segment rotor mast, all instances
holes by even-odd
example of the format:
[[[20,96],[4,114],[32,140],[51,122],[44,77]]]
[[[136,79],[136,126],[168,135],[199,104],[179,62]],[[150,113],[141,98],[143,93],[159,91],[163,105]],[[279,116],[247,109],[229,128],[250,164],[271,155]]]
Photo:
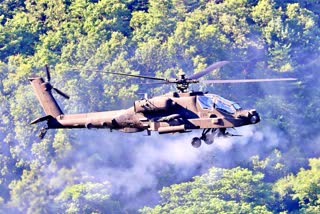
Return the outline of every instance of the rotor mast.
[[[186,78],[185,74],[181,74],[180,77],[180,79],[177,79],[175,83],[176,83],[176,88],[182,93],[186,93],[188,90],[190,84],[193,83],[198,83],[199,81],[200,80],[190,79]]]

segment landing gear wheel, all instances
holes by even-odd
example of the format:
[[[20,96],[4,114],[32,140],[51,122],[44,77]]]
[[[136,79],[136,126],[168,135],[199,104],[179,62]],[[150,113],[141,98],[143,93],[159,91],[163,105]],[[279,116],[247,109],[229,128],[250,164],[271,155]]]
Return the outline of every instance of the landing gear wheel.
[[[214,134],[206,134],[203,140],[207,145],[209,145],[213,143],[214,141]]]
[[[201,142],[200,138],[196,137],[194,137],[191,142],[191,145],[195,148],[199,148],[201,146]]]

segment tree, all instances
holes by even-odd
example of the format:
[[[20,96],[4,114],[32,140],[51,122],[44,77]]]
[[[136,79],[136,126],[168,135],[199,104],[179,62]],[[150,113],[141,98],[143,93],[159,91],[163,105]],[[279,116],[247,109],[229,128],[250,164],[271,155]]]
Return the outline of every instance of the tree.
[[[23,10],[24,6],[24,0],[17,0],[19,1],[13,0],[3,0],[0,5],[0,24],[3,25],[6,23],[7,19],[12,19],[14,15],[17,11]]]
[[[319,183],[320,179],[320,159],[310,159],[309,162],[310,169],[306,170],[302,168],[296,176],[290,175],[280,179],[276,182],[274,186],[274,190],[278,195],[280,199],[282,204],[281,211],[287,210],[292,211],[298,210],[303,213],[315,213],[319,212],[319,207],[320,187]]]
[[[61,204],[59,210],[58,208],[59,212],[72,213],[104,213],[108,212],[113,213],[120,213],[121,211],[119,204],[117,202],[110,200],[110,186],[108,182],[98,183],[87,182],[85,183],[76,184],[71,186],[67,186],[55,199],[56,204]]]
[[[9,56],[14,55],[20,54],[25,55],[33,55],[35,51],[35,45],[39,38],[39,26],[36,21],[33,17],[26,13],[20,13],[16,14],[12,19],[8,19],[4,25],[0,25],[0,51],[1,49],[0,58],[3,61],[7,61]]]
[[[309,162],[310,170],[306,170],[302,169],[300,171],[295,178],[293,182],[293,186],[292,190],[294,191],[293,198],[294,199],[298,199],[302,208],[302,210],[306,212],[310,211],[314,212],[316,211],[320,211],[319,207],[320,203],[320,160],[318,159],[310,159]]]
[[[163,188],[160,193],[162,200],[161,204],[152,209],[148,208],[141,209],[142,213],[175,212],[181,213],[184,209],[187,213],[202,212],[210,210],[220,212],[245,212],[250,210],[254,212],[271,213],[268,209],[268,203],[272,202],[271,187],[269,184],[263,182],[263,173],[258,173],[254,174],[251,170],[238,167],[231,169],[227,169],[211,168],[208,173],[201,176],[194,177],[194,181],[178,184]]]

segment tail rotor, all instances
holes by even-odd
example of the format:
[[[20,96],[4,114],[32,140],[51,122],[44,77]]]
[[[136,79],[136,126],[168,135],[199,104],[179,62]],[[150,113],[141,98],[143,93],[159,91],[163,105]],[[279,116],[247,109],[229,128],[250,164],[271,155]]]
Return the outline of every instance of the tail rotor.
[[[70,99],[70,96],[58,89],[52,86],[50,82],[51,81],[51,77],[49,69],[49,67],[46,63],[45,68],[45,69],[47,77],[47,82],[45,83],[46,85],[46,90],[50,91],[52,89],[58,94],[66,99]]]

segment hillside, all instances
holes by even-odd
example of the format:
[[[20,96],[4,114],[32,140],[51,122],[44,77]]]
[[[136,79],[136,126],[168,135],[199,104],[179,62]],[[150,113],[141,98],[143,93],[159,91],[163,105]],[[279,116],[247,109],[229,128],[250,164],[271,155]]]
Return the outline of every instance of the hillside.
[[[0,212],[15,213],[139,213],[277,213],[282,212],[319,213],[320,201],[320,101],[320,55],[320,5],[319,1],[239,0],[88,0],[17,0],[4,0],[0,6]],[[140,80],[107,74],[103,71],[166,77],[175,77],[183,71],[188,75],[199,71],[213,63],[222,60],[237,61],[214,72],[206,77],[212,79],[228,79],[294,77],[299,80],[294,83],[278,83],[227,85],[195,85],[192,89],[212,92],[238,102],[244,107],[256,108],[262,117],[262,122],[255,126],[245,127],[238,130],[244,137],[220,139],[213,145],[196,150],[190,146],[190,140],[194,134],[160,136],[156,133],[149,137],[139,134],[126,134],[101,130],[50,130],[43,141],[36,137],[42,125],[30,126],[30,122],[44,114],[27,78],[34,75],[45,76],[44,64],[50,66],[53,85],[71,95],[71,100],[65,100],[54,94],[65,113],[77,113],[128,108],[146,92],[151,96],[176,90],[167,85],[157,87],[141,84]]]

